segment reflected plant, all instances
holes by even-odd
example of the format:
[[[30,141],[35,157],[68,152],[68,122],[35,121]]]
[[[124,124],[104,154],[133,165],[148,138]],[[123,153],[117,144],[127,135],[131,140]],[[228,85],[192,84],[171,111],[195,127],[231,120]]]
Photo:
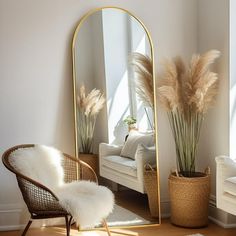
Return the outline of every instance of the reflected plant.
[[[220,56],[220,51],[212,50],[202,55],[193,55],[187,70],[181,58],[175,58],[172,60],[165,61],[163,78],[159,81],[158,88],[158,99],[159,101],[167,111],[169,121],[175,142],[176,150],[178,171],[185,177],[190,177],[194,176],[195,170],[195,162],[202,123],[205,114],[213,102],[217,91],[218,78],[217,74],[210,71],[209,66]]]
[[[134,117],[129,115],[130,116],[128,116],[123,120],[125,124],[126,123],[128,125],[129,131],[136,128],[135,125],[137,121],[135,117],[134,119]]]
[[[153,68],[152,61],[149,57],[144,55],[140,53],[132,53],[130,63],[133,66],[135,74],[135,80],[136,92],[138,95],[139,99],[143,102],[144,106],[149,107],[151,107],[154,111],[154,99],[153,78]]]
[[[79,94],[77,98],[78,116],[78,124],[79,132],[78,130],[80,152],[83,153],[87,154],[92,153],[92,149],[94,133],[95,126],[98,113],[100,112],[103,107],[105,102],[105,98],[103,94],[97,89],[93,89],[87,96],[86,94],[85,87],[81,86],[79,90]]]
[[[135,86],[136,92],[140,100],[143,102],[145,113],[148,119],[149,124],[152,129],[154,129],[154,127],[153,123],[152,123],[147,111],[147,107],[150,107],[152,110],[152,115],[154,115],[154,87],[153,82],[154,84],[153,77],[153,68],[152,61],[149,57],[144,55],[136,52],[131,54],[130,63],[133,67],[135,74]]]
[[[124,120],[124,121],[127,125],[131,125],[136,124],[136,118],[135,118],[131,116],[127,116]]]

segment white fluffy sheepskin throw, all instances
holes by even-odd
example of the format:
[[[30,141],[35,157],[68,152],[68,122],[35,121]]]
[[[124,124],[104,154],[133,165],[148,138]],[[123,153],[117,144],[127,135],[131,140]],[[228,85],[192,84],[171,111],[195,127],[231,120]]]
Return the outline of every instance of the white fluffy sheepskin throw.
[[[12,165],[23,174],[41,183],[52,190],[55,193],[59,200],[61,205],[72,215],[77,225],[81,228],[90,228],[101,222],[105,218],[112,212],[114,204],[114,195],[109,189],[103,186],[100,186],[93,182],[85,181],[77,181],[70,183],[64,183],[64,172],[61,163],[63,157],[61,152],[51,147],[40,145],[36,145],[35,147],[18,149],[11,154]]]
[[[74,182],[66,184],[59,188],[56,192],[62,206],[69,212],[70,212],[74,219],[81,228],[89,228],[93,227],[99,223],[111,213],[114,203],[114,198],[112,193],[107,187],[97,185],[93,182],[85,181],[77,181],[79,182]]]
[[[57,150],[53,148],[41,145],[36,145],[35,147],[25,148],[20,148],[11,153],[12,158],[9,159],[13,161],[11,163],[18,171],[34,180],[35,180],[52,189],[53,189],[64,184],[64,172],[61,163],[63,157],[61,153]]]

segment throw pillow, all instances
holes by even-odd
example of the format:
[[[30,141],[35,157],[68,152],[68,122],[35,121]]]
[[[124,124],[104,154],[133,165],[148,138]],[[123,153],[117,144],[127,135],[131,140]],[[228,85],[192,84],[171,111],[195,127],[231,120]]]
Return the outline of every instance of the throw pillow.
[[[153,146],[154,144],[154,134],[152,133],[143,133],[136,131],[131,131],[121,151],[121,156],[126,157],[133,159],[135,159],[135,155],[138,145],[139,144],[143,144],[147,146]]]

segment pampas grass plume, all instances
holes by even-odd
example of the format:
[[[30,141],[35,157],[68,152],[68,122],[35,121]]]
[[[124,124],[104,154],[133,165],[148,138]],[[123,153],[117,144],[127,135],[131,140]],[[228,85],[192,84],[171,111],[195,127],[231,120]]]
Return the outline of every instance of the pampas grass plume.
[[[138,94],[139,98],[144,104],[146,106],[150,107],[154,110],[154,99],[153,78],[153,67],[151,59],[147,56],[144,55],[140,53],[132,53],[130,60],[130,64],[133,66],[135,73],[135,77],[136,93]]]
[[[99,91],[101,90],[95,89],[91,90],[91,92],[86,95],[86,90],[83,84],[79,89],[78,98],[77,96],[78,118],[79,137],[80,147],[80,151],[83,153],[92,153],[92,148],[94,131],[97,117],[98,113],[100,112],[103,107],[105,102],[105,98],[104,95]]]
[[[199,140],[201,127],[204,115],[214,102],[218,89],[218,75],[210,70],[211,64],[220,56],[220,52],[216,50],[211,50],[202,55],[197,54],[192,56],[190,63],[187,67],[185,65],[180,57],[175,58],[171,60],[167,60],[163,63],[164,67],[164,72],[161,79],[158,83],[158,100],[167,111],[169,120],[176,146],[177,164],[179,170],[182,175],[186,177],[194,176],[195,168],[195,161],[197,150],[197,145]]]

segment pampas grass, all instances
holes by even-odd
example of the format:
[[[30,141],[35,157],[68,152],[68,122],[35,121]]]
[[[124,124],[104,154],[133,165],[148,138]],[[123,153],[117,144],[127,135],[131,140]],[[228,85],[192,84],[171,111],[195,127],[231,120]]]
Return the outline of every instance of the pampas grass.
[[[79,140],[80,152],[83,153],[92,153],[92,149],[94,130],[96,122],[97,116],[101,109],[103,108],[105,101],[104,95],[99,91],[101,90],[94,89],[87,95],[86,96],[86,91],[84,86],[80,86],[79,93],[77,99],[78,114]]]
[[[149,57],[144,55],[140,53],[132,53],[130,61],[130,64],[134,67],[135,77],[136,93],[138,94],[139,98],[144,104],[144,106],[150,107],[154,110],[154,100],[153,79],[153,68],[152,61]]]
[[[199,140],[202,123],[205,114],[214,102],[217,92],[218,82],[218,78],[217,74],[210,71],[209,67],[221,53],[215,50],[211,50],[202,55],[193,55],[193,56],[188,67],[186,67],[181,58],[175,58],[172,60],[168,60],[164,62],[164,72],[163,77],[158,84],[158,98],[163,107],[167,110],[167,112],[170,124],[175,141],[176,147],[177,162],[179,171],[183,176],[190,177],[194,175],[195,169],[195,160],[197,152],[197,145]]]

